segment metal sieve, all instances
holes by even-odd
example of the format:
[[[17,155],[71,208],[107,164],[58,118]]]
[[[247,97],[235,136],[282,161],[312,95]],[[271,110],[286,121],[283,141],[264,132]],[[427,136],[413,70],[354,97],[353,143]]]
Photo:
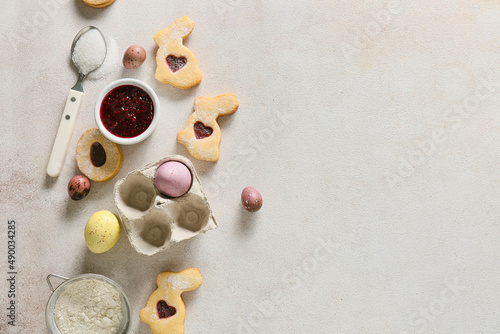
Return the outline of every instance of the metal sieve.
[[[46,279],[48,285],[52,292],[46,307],[46,324],[51,334],[62,334],[57,327],[54,314],[56,303],[62,292],[72,284],[79,281],[92,279],[102,281],[108,284],[117,290],[120,296],[122,313],[122,321],[116,334],[125,334],[129,332],[130,320],[130,306],[128,298],[122,288],[114,281],[107,277],[96,274],[83,274],[70,278],[54,274],[49,274]],[[55,288],[52,286],[51,278],[57,278],[65,281]]]

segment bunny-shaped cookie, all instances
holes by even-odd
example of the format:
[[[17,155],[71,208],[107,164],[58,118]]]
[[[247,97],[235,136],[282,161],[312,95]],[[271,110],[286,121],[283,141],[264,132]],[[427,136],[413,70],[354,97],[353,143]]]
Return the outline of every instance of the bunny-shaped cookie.
[[[206,97],[199,97],[194,100],[194,112],[187,121],[184,129],[177,133],[177,141],[186,146],[191,155],[197,159],[208,161],[217,161],[219,158],[219,148],[221,140],[221,130],[216,120],[221,115],[227,115],[235,112],[239,105],[235,95],[231,93],[227,93],[212,98]]]
[[[185,306],[181,296],[182,292],[194,290],[202,284],[202,277],[199,270],[195,268],[188,268],[178,273],[168,272],[164,272],[158,275],[157,280],[158,289],[154,291],[147,302],[147,306],[140,311],[140,319],[144,322],[149,324],[152,331],[156,334],[180,334],[184,333]]]
[[[176,87],[186,89],[194,86],[200,83],[202,79],[202,75],[200,69],[198,68],[197,61],[192,51],[183,45],[183,40],[190,35],[194,27],[194,23],[187,15],[176,20],[166,29],[159,31],[154,37],[155,42],[159,48],[156,55],[156,60],[157,66],[155,74],[156,79],[161,82],[170,84]]]

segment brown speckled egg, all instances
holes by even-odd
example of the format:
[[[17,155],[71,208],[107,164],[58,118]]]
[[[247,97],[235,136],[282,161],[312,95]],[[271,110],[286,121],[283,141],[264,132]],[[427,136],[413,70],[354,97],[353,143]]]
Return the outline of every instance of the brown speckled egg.
[[[246,210],[250,212],[256,212],[262,207],[263,201],[261,194],[255,188],[251,187],[247,187],[242,191],[241,200],[243,205]]]
[[[143,64],[146,58],[146,52],[144,48],[142,46],[138,45],[131,45],[126,51],[123,58],[123,65],[128,69],[133,69],[138,67]]]
[[[82,175],[76,175],[69,181],[68,186],[68,193],[71,199],[76,201],[85,198],[89,192],[91,187],[91,185],[90,181],[86,176]]]

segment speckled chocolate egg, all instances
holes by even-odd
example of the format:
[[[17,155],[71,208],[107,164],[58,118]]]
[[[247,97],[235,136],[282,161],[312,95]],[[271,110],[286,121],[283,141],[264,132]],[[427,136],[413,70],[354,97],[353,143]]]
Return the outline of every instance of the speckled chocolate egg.
[[[242,191],[241,200],[243,205],[246,210],[250,212],[254,212],[258,211],[262,207],[263,201],[262,197],[258,190],[252,187],[247,187]]]
[[[68,193],[71,199],[76,200],[74,201],[80,200],[86,197],[90,191],[91,185],[90,181],[86,176],[82,175],[76,175],[69,181],[68,186]]]
[[[143,64],[146,58],[146,52],[144,48],[142,46],[138,45],[131,45],[126,51],[123,58],[123,65],[128,69],[133,69],[138,67]]]

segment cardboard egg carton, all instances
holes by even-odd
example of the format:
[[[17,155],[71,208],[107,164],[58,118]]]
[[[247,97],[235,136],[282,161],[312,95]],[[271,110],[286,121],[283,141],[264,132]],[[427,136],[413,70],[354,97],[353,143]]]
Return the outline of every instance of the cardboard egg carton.
[[[190,160],[180,155],[171,155],[146,165],[129,173],[126,177],[116,182],[114,189],[114,201],[123,226],[128,236],[130,242],[137,252],[150,256],[162,251],[179,242],[216,228],[217,224],[200,182],[199,178]],[[192,184],[190,190],[185,194],[176,198],[170,198],[160,193],[154,182],[155,173],[158,167],[168,161],[178,161],[187,166],[192,176]]]

